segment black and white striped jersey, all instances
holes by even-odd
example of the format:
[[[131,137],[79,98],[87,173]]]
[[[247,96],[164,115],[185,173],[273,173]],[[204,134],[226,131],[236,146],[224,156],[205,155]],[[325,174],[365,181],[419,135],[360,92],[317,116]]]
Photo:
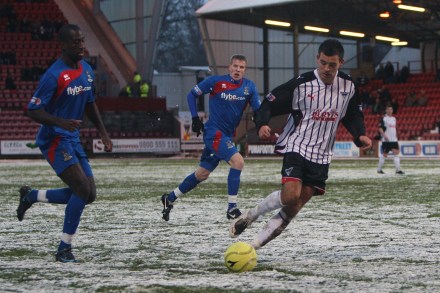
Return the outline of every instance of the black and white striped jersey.
[[[277,153],[297,152],[310,161],[321,164],[329,164],[332,157],[337,128],[340,121],[353,136],[357,146],[361,146],[359,135],[365,135],[365,128],[362,111],[357,91],[351,77],[344,73],[339,71],[331,85],[326,85],[319,79],[317,69],[300,75],[277,87],[267,95],[254,119],[258,131],[262,125],[268,125],[271,117],[284,114],[290,114],[282,132],[277,141],[275,149]]]

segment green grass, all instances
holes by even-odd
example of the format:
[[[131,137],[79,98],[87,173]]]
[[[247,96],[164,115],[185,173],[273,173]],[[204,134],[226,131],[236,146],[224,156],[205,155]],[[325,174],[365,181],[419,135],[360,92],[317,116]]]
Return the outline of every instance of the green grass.
[[[336,160],[332,163],[325,196],[314,197],[305,207],[282,235],[258,251],[258,265],[253,271],[240,274],[229,273],[223,263],[223,253],[234,240],[228,237],[228,223],[225,216],[227,197],[227,164],[221,164],[211,177],[177,202],[168,223],[161,219],[160,195],[175,188],[185,176],[193,172],[199,159],[164,158],[156,159],[147,158],[129,159],[91,159],[98,192],[98,200],[85,209],[79,229],[74,241],[74,251],[81,264],[62,264],[54,262],[54,254],[62,229],[64,205],[36,204],[27,212],[23,222],[17,222],[15,215],[19,187],[25,183],[39,189],[64,187],[44,160],[0,160],[1,201],[0,210],[0,285],[3,292],[203,292],[440,292],[440,213],[439,188],[440,160],[402,160],[402,168],[407,174],[403,176],[395,176],[391,159],[386,162],[384,175],[376,174],[376,160]],[[247,158],[241,179],[239,207],[252,207],[268,194],[280,188],[281,158],[265,159]],[[265,215],[240,237],[239,241],[250,241],[271,215]]]

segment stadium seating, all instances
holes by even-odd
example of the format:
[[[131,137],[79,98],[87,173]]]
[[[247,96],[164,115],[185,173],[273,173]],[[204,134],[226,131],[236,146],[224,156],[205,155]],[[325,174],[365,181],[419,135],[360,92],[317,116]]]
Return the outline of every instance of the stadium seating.
[[[56,4],[53,0],[36,2],[5,0],[1,0],[2,8],[8,6],[12,9],[16,16],[16,25],[12,28],[8,26],[8,16],[2,14],[0,21],[0,53],[11,52],[15,57],[13,62],[2,62],[0,73],[0,95],[1,123],[0,140],[11,139],[18,139],[33,140],[39,125],[25,115],[25,107],[30,99],[38,83],[38,78],[27,79],[23,79],[23,74],[24,70],[33,66],[38,66],[43,69],[47,67],[50,63],[59,53],[60,48],[57,42],[53,40],[40,40],[34,37],[30,26],[24,28],[24,21],[30,24],[36,25],[47,19],[52,22],[65,23],[66,20]],[[17,89],[6,89],[5,80],[8,73],[12,76]]]
[[[440,82],[434,82],[434,73],[413,73],[405,84],[387,84],[391,96],[397,97],[399,107],[396,116],[398,123],[398,137],[400,141],[417,139],[430,140],[440,140],[440,133],[432,133],[440,120]],[[429,97],[428,105],[419,107],[405,107],[404,102],[406,94],[412,90],[420,91],[423,88]],[[374,138],[378,133],[378,126],[382,115],[373,113],[369,107],[364,112],[367,137]],[[278,137],[274,134],[267,140],[259,140],[253,130],[248,133],[247,141],[253,143],[274,144]],[[339,127],[336,138],[337,141],[352,141],[352,135],[343,127]],[[364,87],[369,91],[380,88],[383,83],[381,80],[373,80]],[[273,133],[280,133],[283,129],[273,129]]]
[[[398,134],[399,140],[407,140],[422,139],[435,140],[440,136],[429,132],[433,130],[440,119],[440,82],[434,82],[435,73],[418,73],[416,74],[411,74],[406,83],[392,84],[388,84],[387,87],[392,97],[396,97],[399,107],[396,116],[398,123]],[[405,106],[405,97],[411,91],[419,91],[424,89],[429,98],[427,106],[411,107]],[[372,113],[370,109],[364,109],[366,128],[366,135],[374,139],[378,132],[378,124],[382,115]],[[336,139],[339,141],[351,141],[353,137],[341,126],[338,130]],[[369,91],[382,87],[382,80],[372,80],[365,88]]]
[[[0,52],[15,52],[15,64],[1,64],[0,77],[0,95],[1,123],[0,140],[9,139],[34,139],[36,130],[40,126],[25,115],[24,109],[37,85],[38,80],[22,80],[23,70],[36,65],[45,68],[58,56],[60,49],[58,43],[53,39],[41,40],[34,38],[31,32],[8,31],[8,21],[4,15],[0,20]],[[434,72],[411,74],[406,84],[389,84],[388,88],[392,96],[397,98],[399,110],[396,116],[398,120],[398,134],[400,140],[421,139],[439,139],[438,133],[431,133],[440,119],[440,82],[434,82]],[[140,113],[137,108],[116,111],[108,108],[108,104],[117,103],[117,100],[108,100],[101,105],[104,109],[103,118],[113,138],[160,137],[173,137],[173,124],[172,114],[167,112],[162,101],[158,100],[151,103],[151,111],[144,107]],[[66,19],[53,0],[31,2],[27,1],[2,0],[1,5],[11,5],[17,16],[18,21],[26,20],[36,22],[48,20],[65,23]],[[404,107],[404,100],[407,93],[412,90],[424,89],[429,97],[428,105],[421,107]],[[377,126],[381,116],[366,108],[364,112],[367,132],[368,137],[374,137],[377,133]],[[99,136],[96,130],[86,122],[86,127],[81,130],[82,138],[88,141]],[[337,141],[351,141],[351,135],[342,127],[337,131]],[[5,79],[8,73],[12,76],[18,88],[5,90]],[[382,80],[371,80],[364,88],[369,91],[380,88],[382,84]],[[264,143],[272,143],[276,141],[276,136],[274,135]]]
[[[35,66],[45,69],[59,56],[60,48],[54,31],[51,38],[43,39],[37,37],[29,30],[22,31],[21,21],[26,20],[30,23],[39,24],[48,20],[57,24],[62,24],[68,22],[54,0],[38,1],[25,1],[1,0],[0,5],[9,5],[16,14],[17,24],[13,33],[9,30],[7,16],[1,16],[0,21],[0,52],[13,52],[15,56],[15,62],[7,64],[3,63],[0,68],[0,97],[1,123],[0,140],[15,139],[33,140],[39,125],[25,115],[25,108],[38,84],[39,77],[30,76],[32,80],[23,77],[24,71]],[[112,138],[143,138],[172,137],[174,124],[171,113],[166,112],[165,99],[149,99],[149,101],[126,101],[121,105],[119,99],[98,97],[97,102],[105,119],[105,123],[109,126]],[[86,120],[81,131],[82,138],[86,145],[91,145],[91,139],[99,137],[97,130]],[[129,128],[125,125],[115,125],[115,121],[121,122],[120,115],[134,117],[138,120],[131,122]],[[9,73],[14,80],[17,89],[5,89],[5,79]],[[155,87],[151,86],[151,97],[155,97]],[[141,116],[136,112],[140,110],[144,111]]]

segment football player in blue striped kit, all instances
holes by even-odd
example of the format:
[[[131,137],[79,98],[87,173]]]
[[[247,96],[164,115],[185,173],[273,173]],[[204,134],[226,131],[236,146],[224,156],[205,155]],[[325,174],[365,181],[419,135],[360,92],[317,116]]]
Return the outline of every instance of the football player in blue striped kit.
[[[307,202],[315,195],[321,195],[325,193],[325,184],[328,177],[329,166],[332,158],[336,133],[339,123],[343,124],[353,136],[355,144],[362,149],[371,148],[372,144],[370,139],[365,134],[365,128],[360,100],[354,82],[350,77],[339,70],[343,63],[344,49],[341,43],[334,39],[329,39],[319,45],[317,59],[317,69],[300,75],[277,87],[267,95],[255,117],[258,133],[261,138],[266,138],[270,136],[271,129],[268,125],[271,117],[283,114],[290,114],[275,147],[276,152],[284,155],[282,170],[282,189],[272,192],[255,207],[243,212],[242,216],[232,222],[229,230],[231,238],[237,237],[260,216],[272,211],[279,210],[267,223],[251,243],[254,248],[258,249],[280,235]]]
[[[94,91],[94,76],[92,68],[82,59],[84,52],[84,37],[79,27],[73,24],[66,24],[59,31],[59,36],[62,52],[61,56],[43,75],[27,109],[28,116],[42,125],[38,131],[36,143],[40,149],[43,155],[59,177],[68,187],[48,190],[36,190],[26,186],[21,187],[19,205],[17,209],[18,220],[22,221],[27,210],[36,202],[66,204],[64,223],[60,242],[55,257],[56,261],[65,262],[77,262],[72,252],[72,240],[77,230],[83,210],[87,204],[92,203],[96,198],[96,187],[91,167],[80,140],[80,128],[84,113],[97,128],[102,140],[105,151],[112,152],[112,143],[107,133],[95,102]]]
[[[240,182],[241,172],[244,166],[244,160],[233,143],[234,133],[241,120],[244,111],[249,103],[255,112],[261,106],[256,86],[253,81],[244,78],[247,63],[246,56],[237,54],[231,57],[228,68],[229,74],[220,76],[211,76],[197,84],[188,94],[187,98],[192,117],[192,130],[199,136],[203,130],[204,149],[197,169],[185,178],[178,187],[168,194],[163,194],[161,200],[163,205],[162,216],[165,221],[169,220],[170,212],[177,198],[193,189],[200,183],[208,178],[211,172],[215,170],[220,161],[226,161],[230,166],[227,182],[228,196],[228,206],[226,210],[227,219],[234,219],[242,215],[237,205],[237,198]],[[196,106],[196,100],[209,92],[209,119],[204,125],[199,117]]]

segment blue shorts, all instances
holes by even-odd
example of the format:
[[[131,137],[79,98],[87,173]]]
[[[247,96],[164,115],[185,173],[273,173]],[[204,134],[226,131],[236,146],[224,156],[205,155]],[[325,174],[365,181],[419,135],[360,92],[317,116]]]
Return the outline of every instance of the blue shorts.
[[[43,155],[49,163],[54,170],[58,176],[66,169],[72,165],[79,163],[84,171],[87,177],[93,177],[93,173],[86,154],[80,142],[65,140],[60,136],[54,138],[51,142],[45,145],[39,147]]]
[[[216,131],[214,135],[210,136],[206,135],[204,139],[205,147],[202,154],[199,165],[204,168],[212,172],[218,165],[221,160],[229,162],[232,156],[238,151],[233,142],[231,138],[220,131]]]

